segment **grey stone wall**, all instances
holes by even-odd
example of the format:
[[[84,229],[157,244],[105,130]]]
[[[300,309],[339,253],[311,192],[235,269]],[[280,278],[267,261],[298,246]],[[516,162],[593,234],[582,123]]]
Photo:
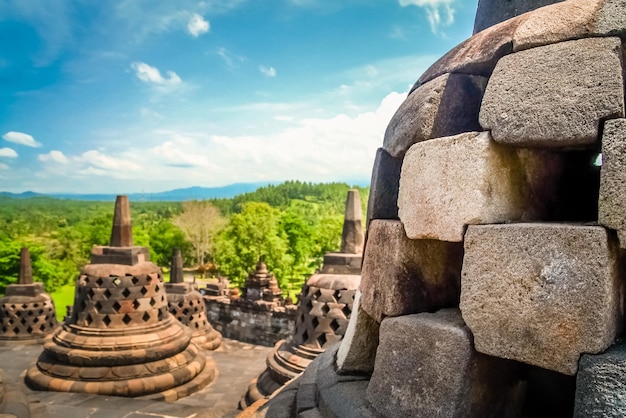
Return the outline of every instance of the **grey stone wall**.
[[[273,307],[268,304],[264,305],[244,300],[230,300],[225,298],[213,299],[205,297],[205,302],[207,317],[213,328],[220,332],[223,337],[249,343],[271,347],[280,340],[293,336],[296,314],[296,310],[288,307]]]

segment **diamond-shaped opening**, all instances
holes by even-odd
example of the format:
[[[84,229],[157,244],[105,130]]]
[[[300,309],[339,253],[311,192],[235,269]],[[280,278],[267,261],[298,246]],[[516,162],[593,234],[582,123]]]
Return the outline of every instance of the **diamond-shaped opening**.
[[[155,285],[155,292],[158,292],[160,289],[161,288],[157,285]]]
[[[318,344],[319,342],[320,347],[324,347],[327,341],[326,335],[323,333],[317,337]]]
[[[147,277],[147,281],[149,284],[152,280],[152,277],[153,276],[149,275]]]
[[[27,309],[28,307],[28,305],[24,303],[23,305],[22,303],[22,309]]]
[[[35,309],[39,307],[39,304],[38,303],[34,303],[33,306],[34,310]]]
[[[40,331],[44,332],[46,330],[46,326],[47,325],[43,324],[39,327]]]
[[[33,329],[30,325],[27,329],[27,333],[31,334],[33,330]]]
[[[334,333],[337,333],[337,331],[340,327],[340,325],[336,319],[333,319],[333,321],[331,321],[330,326]]]
[[[351,310],[348,305],[344,305],[341,310],[347,318],[350,316],[351,312]]]
[[[148,293],[148,289],[144,286],[143,285],[140,291],[142,295],[146,295],[144,294]]]
[[[162,295],[161,298],[161,302],[164,302],[165,298],[166,297]]]
[[[182,308],[184,304],[184,300],[183,302],[182,300],[178,302],[177,305],[179,308]]]
[[[106,289],[103,294],[107,299],[111,297],[112,293],[108,290],[110,289]]]
[[[89,298],[93,298],[95,293],[93,289],[94,288],[89,288],[87,292],[87,294]]]
[[[124,297],[127,298],[128,298],[128,297],[131,293],[131,291],[127,288],[123,288],[125,289],[121,292]]]
[[[21,317],[22,311],[16,311],[15,314],[17,317]]]
[[[312,301],[309,299],[308,299],[306,304],[305,306],[307,309],[307,311],[310,311],[313,307]]]
[[[122,319],[122,320],[127,326],[132,320],[132,318],[127,314],[126,313]]]
[[[88,314],[85,319],[88,325],[90,325],[93,321],[92,315]]]
[[[308,332],[309,331],[305,330],[302,335],[303,341],[305,342],[307,341],[309,337]]]
[[[185,310],[184,308],[182,312],[184,315],[188,315],[189,311],[186,307]]]
[[[102,286],[104,282],[102,278],[98,278],[96,281],[96,283],[98,286]]]
[[[334,298],[337,300],[341,299],[342,291],[343,290],[336,290],[334,293]]]
[[[150,298],[150,304],[153,308],[156,303],[155,299],[154,298]]]
[[[121,308],[121,306],[118,301],[115,301],[112,307],[113,307],[114,310],[117,311]]]
[[[34,311],[31,310],[27,311],[27,315],[30,316],[34,315],[33,314],[33,312]]]
[[[86,302],[83,300],[81,300],[79,307],[80,309],[78,310],[82,311],[85,310],[86,306]]]
[[[115,286],[118,286],[121,282],[120,278],[116,277],[112,281]]]
[[[14,323],[13,319],[9,319],[8,323],[10,324],[8,325],[13,325]]]
[[[89,283],[89,277],[85,276],[84,278],[84,282],[87,283]]]
[[[323,304],[322,308],[321,306],[321,311],[322,311],[324,315],[329,314],[327,313],[331,310],[330,309],[327,304]]]
[[[13,304],[11,306],[12,311],[13,310],[17,307]]]
[[[22,325],[25,325],[27,322],[28,321],[24,318],[22,318],[20,322]]]
[[[103,323],[104,322],[106,326],[109,326],[112,321],[111,320],[108,315],[105,315],[103,319]]]
[[[159,321],[163,320],[163,319],[165,316],[164,312],[161,310],[159,310],[158,313],[157,318]]]
[[[318,327],[319,323],[319,321],[317,317],[313,317],[311,322],[312,322],[313,327],[316,328]]]
[[[146,322],[150,320],[150,316],[148,312],[145,312],[143,316],[142,317],[143,321]]]
[[[5,326],[3,327],[2,328],[2,333],[6,333],[7,331],[7,327]]]
[[[136,300],[134,300],[132,304],[134,309],[136,310],[140,307],[140,303]]]
[[[39,318],[38,317],[34,317],[32,322],[36,324],[37,323],[39,322]]]
[[[199,324],[197,321],[195,324],[195,328],[198,329],[199,328]]]
[[[20,330],[18,327],[15,327],[13,330],[13,331],[15,334],[19,334]]]
[[[133,276],[133,279],[132,277],[131,281],[133,284],[134,285],[138,285],[136,284],[140,281],[139,280],[138,278]]]
[[[101,310],[102,306],[101,302],[99,301],[97,301],[94,306],[95,306],[95,308],[99,311]]]
[[[320,298],[322,294],[320,290],[319,289],[311,296],[315,299],[319,299]]]

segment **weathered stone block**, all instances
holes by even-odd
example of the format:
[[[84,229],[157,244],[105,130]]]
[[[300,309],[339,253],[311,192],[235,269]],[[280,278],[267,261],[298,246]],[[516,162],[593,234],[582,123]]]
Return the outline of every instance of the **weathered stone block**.
[[[598,206],[598,219],[599,223],[609,228],[617,230],[620,236],[620,246],[626,249],[626,241],[622,238],[626,232],[626,119],[616,119],[605,122],[602,138],[602,163],[600,179],[600,188]]]
[[[367,216],[367,223],[368,227],[371,219],[398,219],[398,213],[397,200],[398,196],[400,175],[402,164],[402,160],[394,158],[380,147],[377,151],[374,163],[370,185],[370,191],[368,199]]]
[[[445,74],[415,89],[401,105],[392,118],[386,130],[382,148],[395,158],[402,158],[409,147],[415,143],[438,137],[453,135],[465,132],[479,130],[478,114],[487,79],[483,77],[460,74]]]
[[[433,79],[447,73],[458,73],[478,75],[487,77],[491,75],[496,64],[500,58],[512,52],[512,37],[517,27],[521,22],[521,18],[514,18],[489,28],[473,36],[452,49],[430,67],[417,81],[412,90]]]
[[[374,372],[367,390],[367,397],[373,407],[385,417],[502,417],[515,416],[521,408],[519,395],[518,364],[478,353],[473,349],[471,333],[464,324],[458,309],[447,309],[432,313],[425,313],[385,319],[381,324],[379,345]]]
[[[337,368],[340,373],[359,372],[371,373],[373,371],[376,351],[378,344],[379,324],[360,307],[361,291],[356,291],[355,298],[349,323],[345,334],[337,353]]]
[[[466,224],[494,223],[519,220],[543,220],[551,208],[562,168],[562,158],[556,154],[538,150],[504,147],[492,141],[488,132],[478,133],[474,132],[418,143],[411,147],[404,160],[402,169],[398,202],[399,216],[405,228],[408,237],[412,239],[430,239],[462,242]]]
[[[614,340],[621,325],[621,282],[618,270],[618,246],[604,228],[595,226],[576,226],[560,224],[516,224],[501,225],[469,226],[465,238],[465,253],[461,283],[461,310],[465,321],[473,333],[476,349],[484,354],[513,359],[570,375],[576,374],[580,353],[597,353],[607,348]]]
[[[626,347],[623,343],[612,347],[602,354],[594,355],[584,354],[581,359],[577,376],[575,408],[574,416],[582,418],[599,417],[611,417],[626,416],[626,382],[624,378],[626,374]]]
[[[474,33],[477,33],[487,28],[522,14],[541,7],[562,1],[564,0],[512,0],[507,1],[497,0],[479,0],[474,25]]]
[[[518,27],[513,37],[513,43],[514,51],[531,48],[536,46],[545,45],[588,36],[594,32],[594,23],[595,15],[604,0],[570,0],[536,10],[526,15],[523,21]]]
[[[519,146],[562,147],[593,145],[598,139],[600,122],[606,118],[624,117],[624,85],[622,77],[621,39],[613,37],[584,39],[543,46],[515,53],[502,58],[497,65],[486,89],[480,112],[480,122],[483,128],[490,130],[493,138],[498,142]],[[571,64],[576,62],[586,64],[579,66]]]
[[[435,310],[458,305],[460,290],[460,277],[463,255],[463,244],[433,240],[412,240],[407,237],[401,222],[386,220],[373,220],[370,227],[362,272],[361,289],[362,294],[361,307],[374,319],[379,322],[388,316],[397,316]]]

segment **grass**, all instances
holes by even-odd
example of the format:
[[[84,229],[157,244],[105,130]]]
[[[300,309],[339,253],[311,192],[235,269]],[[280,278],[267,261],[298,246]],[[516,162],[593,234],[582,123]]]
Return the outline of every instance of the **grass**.
[[[57,290],[51,294],[51,296],[55,304],[57,320],[62,321],[65,316],[66,312],[66,306],[73,305],[74,301],[75,284],[71,284],[62,287]]]

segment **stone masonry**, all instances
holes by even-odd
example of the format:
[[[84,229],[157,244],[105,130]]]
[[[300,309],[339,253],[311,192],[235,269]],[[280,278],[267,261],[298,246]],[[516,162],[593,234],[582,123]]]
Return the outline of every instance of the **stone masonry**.
[[[374,167],[361,285],[344,340],[318,357],[301,376],[273,395],[269,402],[253,404],[247,417],[572,417],[626,416],[625,363],[623,342],[626,229],[626,145],[625,102],[626,0],[480,0],[474,34],[437,61],[419,78],[389,124]],[[446,98],[454,80],[473,85]],[[475,120],[453,120],[463,108],[463,118],[477,115]]]

